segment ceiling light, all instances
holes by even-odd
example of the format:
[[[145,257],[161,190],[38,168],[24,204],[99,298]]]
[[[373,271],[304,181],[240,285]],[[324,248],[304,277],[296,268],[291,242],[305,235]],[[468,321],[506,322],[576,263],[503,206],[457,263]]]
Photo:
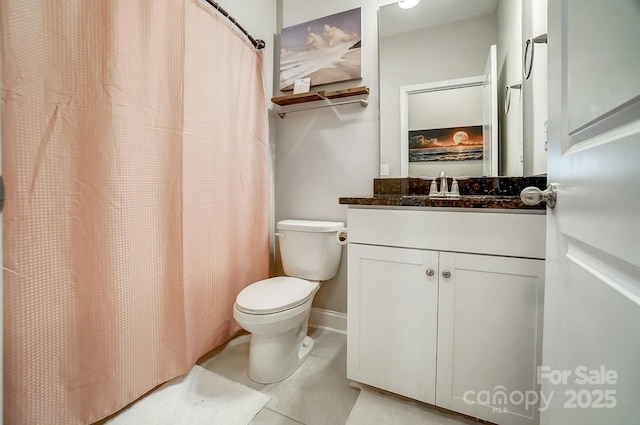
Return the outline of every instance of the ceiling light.
[[[421,0],[399,0],[398,3],[399,7],[403,9],[407,9],[415,7],[419,2]]]

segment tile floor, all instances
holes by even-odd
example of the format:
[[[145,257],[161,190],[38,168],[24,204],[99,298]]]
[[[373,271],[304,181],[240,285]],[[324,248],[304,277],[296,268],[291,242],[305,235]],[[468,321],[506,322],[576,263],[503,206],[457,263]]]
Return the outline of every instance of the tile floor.
[[[309,327],[309,334],[315,341],[314,349],[308,359],[290,376],[281,382],[273,384],[260,384],[250,380],[247,375],[250,334],[241,333],[209,354],[199,362],[201,366],[227,378],[269,395],[271,399],[252,421],[249,425],[345,425],[360,393],[363,384],[354,383],[346,378],[347,348],[347,337],[343,334]],[[406,425],[406,421],[400,420],[397,411],[420,419],[410,421],[412,425],[471,425],[481,421],[436,411],[418,402],[368,387],[377,399],[375,407],[370,412],[375,418],[369,418],[369,414],[364,415],[366,425]],[[362,424],[363,415],[357,414],[354,423]],[[108,418],[97,422],[91,425],[104,425]],[[362,413],[362,405],[358,405],[359,413]]]
[[[310,327],[309,334],[315,341],[315,346],[310,356],[290,377],[278,383],[265,385],[253,382],[246,375],[250,334],[239,335],[213,352],[211,357],[199,364],[218,374],[269,395],[271,399],[249,425],[344,425],[361,391],[350,385],[351,381],[346,378],[346,335]],[[471,422],[456,416],[446,415],[448,419],[427,420],[420,425],[461,424],[467,425]],[[380,393],[379,396],[394,400],[404,400],[387,393]],[[414,409],[432,410],[413,401]],[[438,414],[434,412],[434,418],[439,418]],[[403,401],[397,405],[402,406]]]
[[[238,336],[214,351],[213,356],[201,363],[201,366],[227,378],[269,395],[271,399],[250,424],[255,425],[344,425],[359,394],[359,390],[350,386],[351,381],[346,378],[346,335],[310,327],[309,334],[315,341],[314,349],[309,357],[293,374],[283,381],[273,384],[259,384],[250,380],[246,375],[250,334]]]

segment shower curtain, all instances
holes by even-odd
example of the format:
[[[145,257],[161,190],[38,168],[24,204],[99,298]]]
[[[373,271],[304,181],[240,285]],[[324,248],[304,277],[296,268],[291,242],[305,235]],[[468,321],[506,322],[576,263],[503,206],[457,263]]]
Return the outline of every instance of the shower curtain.
[[[227,20],[196,0],[7,0],[0,3],[2,45],[2,164],[6,187],[4,225],[4,419],[6,424],[89,424],[115,412],[164,381],[188,372],[197,359],[239,329],[232,317],[233,299],[244,286],[268,276],[269,246],[268,237],[268,129],[262,55]]]

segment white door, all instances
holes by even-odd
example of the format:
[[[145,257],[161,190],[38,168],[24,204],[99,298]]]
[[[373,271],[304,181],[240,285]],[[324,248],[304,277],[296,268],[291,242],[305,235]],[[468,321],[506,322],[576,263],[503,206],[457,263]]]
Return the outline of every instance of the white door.
[[[540,374],[542,396],[552,399],[549,407],[542,406],[541,425],[637,424],[640,419],[640,35],[640,3],[636,0],[564,0],[549,2],[549,140],[548,181],[557,185],[557,206],[547,210],[547,255],[542,368]]]

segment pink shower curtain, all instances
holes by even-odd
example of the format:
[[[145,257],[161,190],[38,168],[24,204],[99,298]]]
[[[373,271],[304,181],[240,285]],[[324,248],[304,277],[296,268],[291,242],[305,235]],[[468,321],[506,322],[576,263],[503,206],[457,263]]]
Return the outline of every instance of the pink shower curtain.
[[[4,419],[6,424],[88,424],[111,414],[159,384],[190,369],[197,358],[228,338],[238,327],[231,316],[234,297],[245,285],[268,276],[268,129],[262,55],[226,21],[195,0],[63,0],[7,0],[0,3],[2,35],[2,163],[7,192],[4,216]]]

